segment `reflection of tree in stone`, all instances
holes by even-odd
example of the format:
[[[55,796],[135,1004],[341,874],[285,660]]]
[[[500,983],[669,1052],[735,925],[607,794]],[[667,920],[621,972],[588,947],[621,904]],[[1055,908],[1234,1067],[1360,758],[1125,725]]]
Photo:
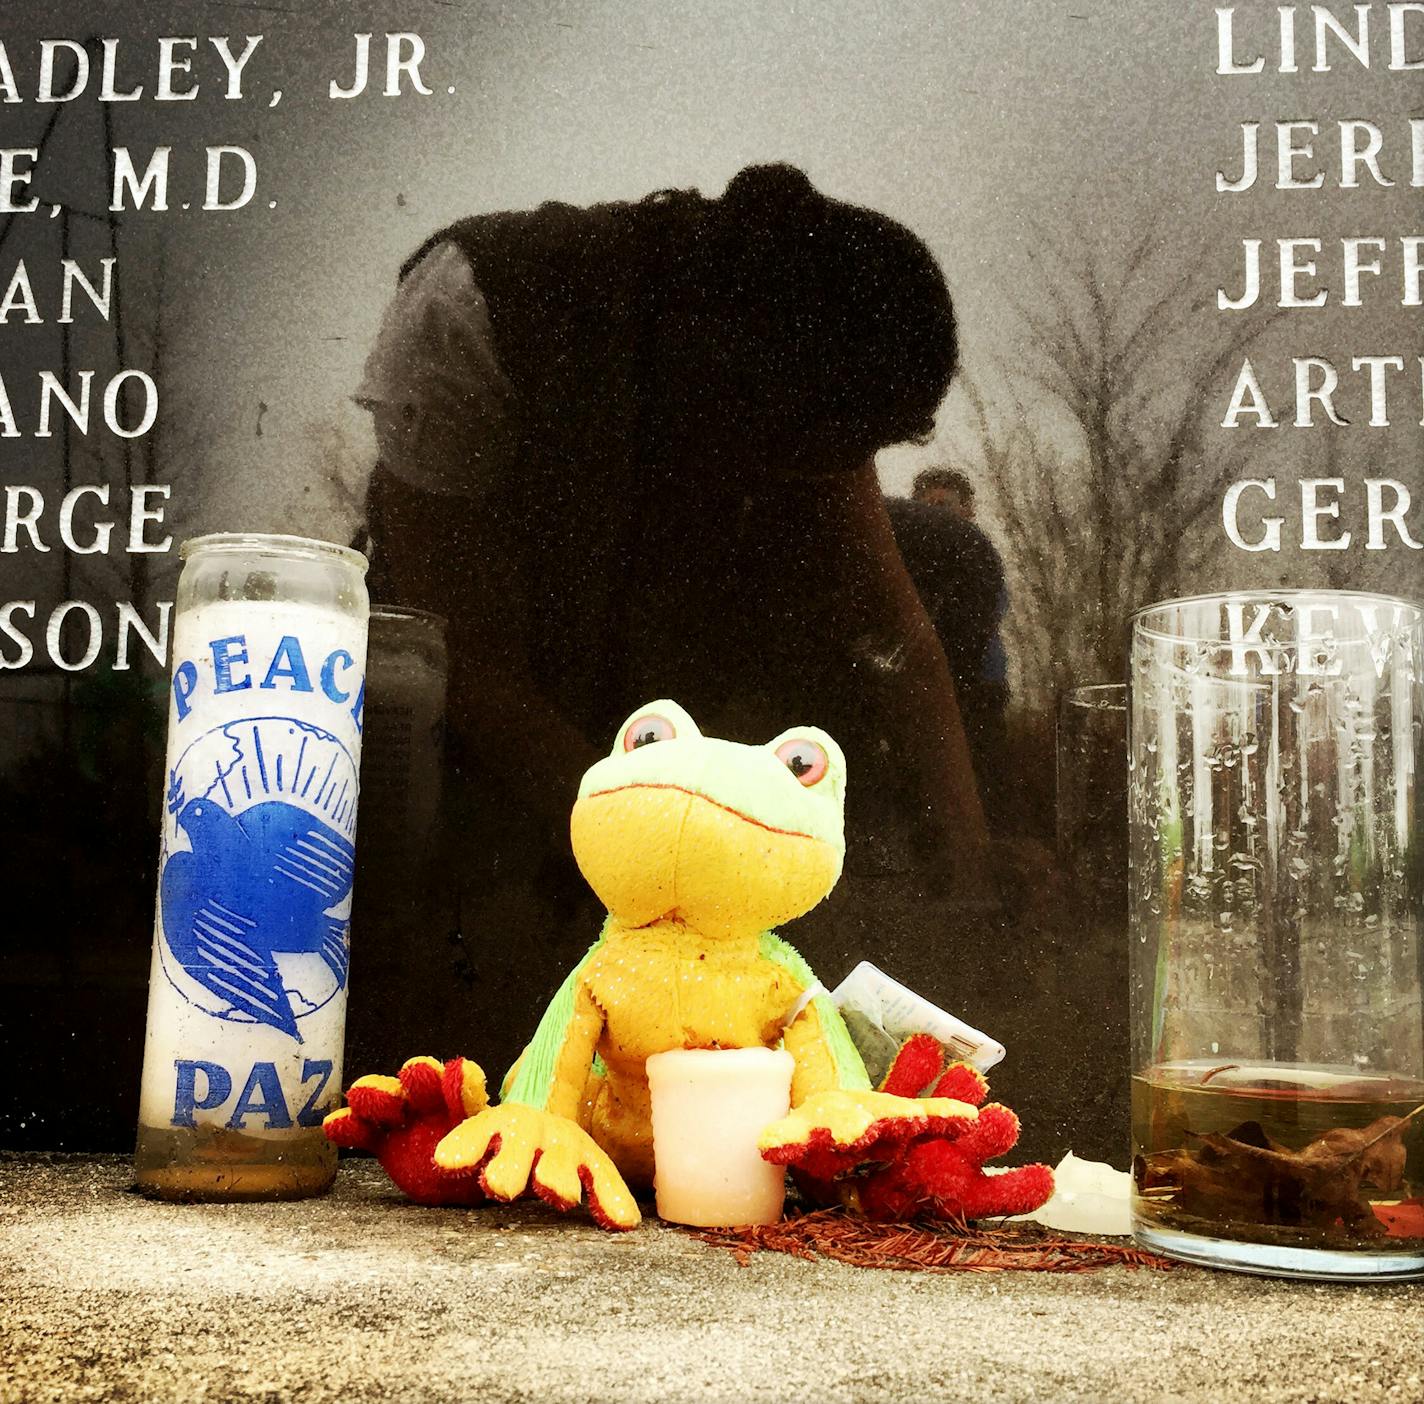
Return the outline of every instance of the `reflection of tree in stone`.
[[[1126,622],[1134,608],[1189,588],[1220,548],[1221,534],[1214,524],[1225,483],[1244,475],[1245,448],[1204,446],[1223,378],[1263,329],[1262,321],[1219,325],[1198,264],[1179,260],[1154,229],[1111,266],[1083,238],[1080,253],[1054,251],[1052,237],[1036,232],[1037,301],[1017,309],[1025,327],[1023,360],[1001,368],[1006,388],[990,400],[981,384],[967,389],[991,510],[1001,524],[1014,598],[1006,627],[1029,693],[1054,695],[1080,682],[1113,681],[1125,676]]]

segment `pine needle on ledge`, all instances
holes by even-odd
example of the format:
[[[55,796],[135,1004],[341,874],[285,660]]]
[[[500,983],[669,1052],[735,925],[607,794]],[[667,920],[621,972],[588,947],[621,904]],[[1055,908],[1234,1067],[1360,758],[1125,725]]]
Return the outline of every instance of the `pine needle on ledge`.
[[[794,1214],[773,1225],[688,1230],[700,1241],[732,1251],[743,1267],[755,1251],[777,1251],[808,1260],[824,1258],[855,1267],[940,1273],[1009,1271],[1084,1272],[1110,1267],[1169,1269],[1173,1263],[1132,1243],[1062,1237],[1034,1224],[1008,1224],[995,1227],[934,1222],[876,1223],[850,1214],[838,1207]]]

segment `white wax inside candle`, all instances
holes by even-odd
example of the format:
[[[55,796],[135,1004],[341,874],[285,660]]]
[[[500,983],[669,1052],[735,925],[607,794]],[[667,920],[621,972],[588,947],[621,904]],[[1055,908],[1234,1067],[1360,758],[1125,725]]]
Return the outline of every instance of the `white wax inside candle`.
[[[171,693],[166,766],[169,795],[162,817],[162,862],[195,849],[183,818],[188,802],[205,798],[233,822],[260,805],[278,802],[301,811],[354,843],[360,738],[354,709],[366,652],[367,622],[333,609],[284,601],[219,600],[183,612],[174,626],[173,659],[191,661],[197,675],[184,716]],[[183,966],[160,929],[153,945],[140,1118],[144,1127],[211,1126],[282,1138],[310,1130],[341,1088],[346,987],[318,950],[285,950],[278,939],[270,956],[300,1036],[272,1022],[260,1022]],[[296,641],[302,671],[268,676],[279,657],[290,668],[292,655],[277,653],[282,640]],[[323,685],[321,668],[338,650],[350,665],[332,671],[330,681],[347,699],[339,701]],[[216,644],[226,644],[232,687],[216,691]],[[338,929],[351,915],[350,885],[325,914]],[[188,1065],[190,1104],[184,1104],[177,1082],[179,1064]],[[220,915],[221,927],[239,934],[246,913]],[[155,923],[162,926],[161,875]],[[242,880],[242,869],[225,881]]]
[[[645,1064],[651,1092],[657,1213],[663,1220],[706,1227],[774,1223],[781,1218],[785,1188],[784,1168],[764,1162],[757,1150],[757,1140],[767,1125],[788,1113],[794,1060],[786,1051],[754,1048],[729,1050],[675,1050],[651,1056]]]

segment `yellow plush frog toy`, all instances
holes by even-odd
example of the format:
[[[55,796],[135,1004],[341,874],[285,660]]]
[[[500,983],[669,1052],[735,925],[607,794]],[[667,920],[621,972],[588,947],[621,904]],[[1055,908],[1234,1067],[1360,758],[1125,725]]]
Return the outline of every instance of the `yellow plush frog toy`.
[[[483,1079],[472,1063],[413,1059],[394,1077],[361,1078],[348,1093],[348,1107],[326,1119],[327,1135],[340,1144],[374,1150],[401,1188],[427,1203],[508,1200],[530,1191],[564,1209],[579,1203],[586,1190],[591,1213],[606,1228],[629,1229],[640,1222],[632,1188],[649,1188],[654,1173],[646,1058],[668,1049],[784,1046],[795,1058],[792,1102],[796,1142],[840,1153],[966,1126],[976,1109],[951,1098],[903,1098],[873,1091],[838,1011],[801,957],[771,929],[815,907],[836,885],[844,857],[845,761],[835,741],[817,728],[797,727],[758,747],[706,737],[678,704],[665,700],[641,709],[620,729],[611,753],[585,773],[572,814],[572,847],[581,870],[610,913],[599,938],[562,985],[504,1084],[499,1106],[485,1106]]]

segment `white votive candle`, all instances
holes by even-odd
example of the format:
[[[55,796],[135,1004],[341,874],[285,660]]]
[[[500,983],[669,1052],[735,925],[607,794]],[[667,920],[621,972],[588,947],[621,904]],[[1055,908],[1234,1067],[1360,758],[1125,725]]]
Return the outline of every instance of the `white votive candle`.
[[[765,1127],[788,1113],[794,1060],[785,1050],[755,1048],[726,1050],[675,1050],[651,1056],[645,1063],[651,1092],[657,1214],[666,1221],[709,1227],[775,1223],[781,1218],[785,1191],[785,1169],[762,1160],[756,1144]]]

